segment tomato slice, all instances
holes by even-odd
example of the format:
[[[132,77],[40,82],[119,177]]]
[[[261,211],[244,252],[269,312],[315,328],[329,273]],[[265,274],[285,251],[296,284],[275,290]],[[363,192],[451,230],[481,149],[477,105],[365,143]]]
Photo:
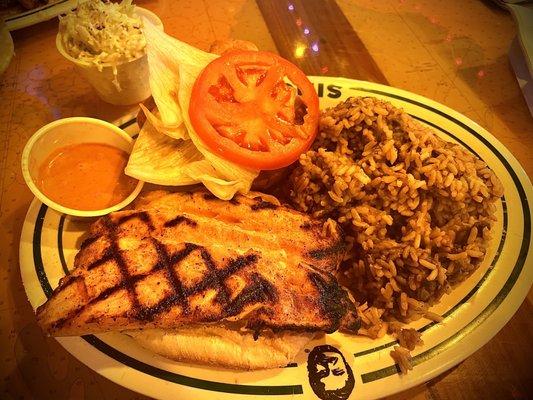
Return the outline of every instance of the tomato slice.
[[[235,50],[227,53],[208,64],[197,79],[193,87],[189,110],[190,120],[197,134],[211,150],[228,160],[249,168],[273,170],[284,167],[297,160],[300,154],[308,149],[316,136],[319,116],[318,97],[313,86],[302,71],[286,60],[273,53]]]

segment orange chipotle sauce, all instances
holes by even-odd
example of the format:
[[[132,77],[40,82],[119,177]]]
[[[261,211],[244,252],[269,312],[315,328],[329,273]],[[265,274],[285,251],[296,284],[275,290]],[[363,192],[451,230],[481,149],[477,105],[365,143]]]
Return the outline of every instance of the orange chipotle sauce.
[[[139,181],[125,175],[124,171],[129,155],[124,151],[110,145],[97,143],[83,143],[63,147],[52,152],[40,167],[37,185],[44,194],[56,203],[69,208],[88,211],[106,208],[117,204],[123,200],[134,190]]]

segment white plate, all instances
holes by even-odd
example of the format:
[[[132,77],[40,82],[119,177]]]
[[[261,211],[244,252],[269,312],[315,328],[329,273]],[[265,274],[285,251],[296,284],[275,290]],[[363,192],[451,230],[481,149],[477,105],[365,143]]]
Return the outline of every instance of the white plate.
[[[48,4],[37,8],[18,13],[14,15],[10,15],[5,18],[5,23],[8,30],[12,31],[36,24],[51,19],[76,7],[80,3],[82,3],[87,0],[49,0]]]
[[[505,196],[499,204],[493,240],[485,260],[475,273],[432,309],[444,316],[444,322],[436,324],[423,320],[412,323],[413,327],[423,332],[424,345],[413,352],[414,370],[405,376],[400,376],[389,354],[394,342],[390,337],[375,340],[336,333],[314,341],[297,357],[295,365],[267,371],[241,372],[190,365],[170,361],[143,349],[125,335],[116,333],[57,339],[67,350],[91,368],[115,382],[138,392],[160,399],[184,399],[289,398],[314,398],[308,379],[307,362],[310,349],[326,343],[341,351],[349,367],[339,379],[343,382],[352,373],[356,385],[339,398],[372,399],[399,392],[428,380],[457,364],[490,340],[508,321],[525,298],[533,280],[530,203],[533,199],[531,183],[519,164],[507,149],[485,130],[464,116],[435,102],[408,92],[377,84],[339,78],[312,77],[323,108],[331,106],[350,96],[373,96],[383,98],[404,109],[420,121],[433,127],[436,133],[447,140],[458,142],[478,154],[496,173],[505,187]],[[80,236],[88,225],[56,213],[35,200],[30,207],[24,224],[20,246],[21,274],[28,297],[34,308],[43,303],[73,262]],[[130,124],[130,130],[137,126]]]

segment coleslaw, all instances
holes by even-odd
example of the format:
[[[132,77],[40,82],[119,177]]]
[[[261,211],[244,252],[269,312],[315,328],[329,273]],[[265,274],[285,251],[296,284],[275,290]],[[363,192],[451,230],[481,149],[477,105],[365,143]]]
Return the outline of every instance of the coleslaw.
[[[91,0],[79,4],[77,8],[60,17],[59,30],[65,51],[73,58],[93,64],[100,70],[105,66],[109,65],[116,69],[116,65],[142,57],[145,53],[146,41],[142,29],[142,21],[135,13],[135,7],[130,0],[124,0],[120,3],[103,2],[99,0]]]

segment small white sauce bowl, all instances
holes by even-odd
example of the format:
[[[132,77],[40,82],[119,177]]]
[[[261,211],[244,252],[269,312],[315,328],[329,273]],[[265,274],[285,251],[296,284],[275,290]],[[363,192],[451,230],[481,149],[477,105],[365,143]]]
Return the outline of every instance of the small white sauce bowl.
[[[78,217],[97,217],[122,209],[133,201],[139,194],[145,182],[139,181],[132,193],[121,202],[108,208],[88,211],[69,208],[55,202],[46,196],[37,186],[39,169],[51,153],[60,148],[71,145],[86,143],[100,143],[110,145],[130,153],[133,145],[133,140],[126,132],[114,125],[101,120],[85,117],[73,117],[58,120],[48,124],[41,128],[29,139],[23,151],[21,163],[24,180],[31,191],[42,203],[59,212]]]

